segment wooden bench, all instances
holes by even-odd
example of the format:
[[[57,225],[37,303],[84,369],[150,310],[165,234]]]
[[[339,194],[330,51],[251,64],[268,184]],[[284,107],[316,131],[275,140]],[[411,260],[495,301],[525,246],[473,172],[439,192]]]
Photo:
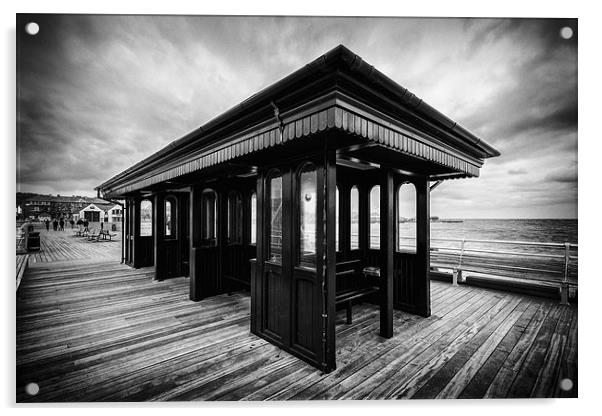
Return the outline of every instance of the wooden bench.
[[[111,233],[107,230],[102,229],[97,236],[95,241],[107,240],[112,241],[112,237],[114,237],[118,235],[115,233]]]
[[[27,268],[28,264],[29,255],[25,254],[26,255],[17,255],[16,258],[16,289],[18,290],[20,283],[25,272]]]
[[[88,241],[92,241],[97,240],[100,233],[100,232],[95,229],[94,229],[87,234],[87,239]]]
[[[337,263],[336,275],[337,277],[337,289],[341,280],[351,280],[352,284],[341,290],[337,290],[335,301],[336,307],[344,306],[346,310],[346,324],[352,324],[352,308],[353,302],[359,301],[380,291],[373,278],[367,276],[374,276],[374,270],[379,270],[376,268],[367,268],[361,269],[361,260],[351,260]]]
[[[77,230],[74,234],[75,237],[88,237],[90,233],[90,231],[85,229],[81,229],[83,230]]]
[[[557,296],[566,297],[569,290],[568,286],[575,283],[564,283],[564,264],[562,259],[558,258],[540,257],[534,254],[507,251],[502,254],[491,252],[476,252],[456,250],[439,250],[435,249],[430,252],[432,278],[448,276],[454,285],[465,282],[471,284],[505,290],[514,289],[521,293],[549,296]],[[577,274],[570,265],[570,274]],[[471,276],[466,276],[467,272],[473,272]]]

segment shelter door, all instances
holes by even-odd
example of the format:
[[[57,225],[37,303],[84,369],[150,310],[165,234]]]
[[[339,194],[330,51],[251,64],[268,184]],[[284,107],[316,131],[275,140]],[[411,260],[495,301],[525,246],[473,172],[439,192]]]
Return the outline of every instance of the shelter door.
[[[218,243],[218,226],[219,222],[218,213],[218,194],[214,189],[206,188],[201,191],[199,197],[199,211],[194,213],[200,220],[198,223],[199,233],[198,244],[191,255],[195,255],[195,261],[196,269],[192,279],[198,279],[198,292],[202,298],[222,293],[222,281],[220,277],[220,249]]]
[[[222,262],[221,268],[223,284],[230,290],[235,287],[240,283],[248,284],[248,279],[245,279],[247,272],[249,259],[244,241],[244,204],[242,191],[232,190],[223,195],[224,199],[221,212],[223,220],[222,223],[225,227],[223,231],[222,248],[221,256]]]
[[[274,170],[268,173],[265,180],[263,209],[264,219],[263,233],[258,229],[258,235],[264,235],[260,269],[261,291],[261,323],[258,327],[260,334],[290,352],[321,368],[325,366],[325,324],[326,302],[323,290],[324,277],[322,265],[322,235],[324,194],[318,190],[323,189],[322,169],[312,163],[304,162],[291,169]]]

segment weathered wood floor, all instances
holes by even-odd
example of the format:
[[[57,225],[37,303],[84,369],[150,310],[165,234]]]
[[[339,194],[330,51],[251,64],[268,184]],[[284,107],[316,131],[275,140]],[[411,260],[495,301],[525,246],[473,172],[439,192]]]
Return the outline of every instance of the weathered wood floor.
[[[114,262],[88,263],[34,263],[26,273],[17,300],[17,402],[62,401],[235,400],[348,399],[555,397],[575,397],[577,393],[577,307],[560,307],[556,301],[470,287],[454,287],[446,283],[432,282],[432,316],[426,319],[395,310],[395,337],[387,340],[378,336],[378,308],[366,304],[354,306],[354,324],[345,326],[344,311],[340,312],[337,328],[337,370],[326,375],[249,332],[249,296],[245,292],[219,296],[196,303],[188,301],[188,279],[182,278],[154,283],[151,269],[135,270]],[[40,393],[30,397],[25,391],[27,383],[38,383]],[[561,391],[559,382],[567,377],[575,383],[570,391]]]
[[[111,233],[117,234],[112,241],[101,241],[97,242],[88,240],[84,237],[74,237],[76,229],[67,228],[63,231],[46,231],[46,229],[37,227],[35,231],[40,232],[40,251],[29,253],[29,260],[30,264],[44,262],[70,261],[93,260],[100,261],[107,260],[118,261],[121,257],[121,231]]]

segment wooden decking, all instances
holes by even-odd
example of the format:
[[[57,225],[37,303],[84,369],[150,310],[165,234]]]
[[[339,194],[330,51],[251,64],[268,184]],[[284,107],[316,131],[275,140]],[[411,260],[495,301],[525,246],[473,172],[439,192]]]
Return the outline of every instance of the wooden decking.
[[[560,307],[557,301],[464,286],[456,287],[440,282],[432,282],[432,317],[424,318],[398,311],[394,312],[394,339],[384,339],[378,336],[378,309],[370,304],[355,305],[353,325],[345,325],[344,311],[340,311],[337,327],[337,370],[324,374],[249,332],[249,295],[245,293],[218,296],[195,303],[188,300],[188,279],[181,278],[160,282],[152,281],[152,269],[135,270],[119,264],[117,260],[89,263],[32,263],[24,278],[17,299],[17,402],[97,401],[364,399],[522,397],[577,397],[577,307]],[[30,397],[24,388],[29,383],[38,383],[40,393]],[[569,392],[560,389],[560,380],[567,378],[575,384]]]
[[[111,260],[115,260],[119,261],[121,257],[121,232],[116,232],[117,236],[112,240],[90,241],[83,237],[74,237],[76,229],[67,228],[63,231],[54,231],[51,229],[48,231],[44,228],[37,227],[35,231],[40,232],[40,251],[34,252],[30,252],[29,260],[30,264],[44,262],[71,261],[94,260],[98,261]]]

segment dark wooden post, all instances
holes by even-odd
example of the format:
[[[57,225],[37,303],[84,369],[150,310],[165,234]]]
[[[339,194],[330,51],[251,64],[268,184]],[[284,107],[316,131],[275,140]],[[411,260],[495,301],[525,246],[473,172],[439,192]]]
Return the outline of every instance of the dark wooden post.
[[[190,246],[189,258],[190,290],[189,296],[192,301],[198,301],[202,299],[201,280],[200,282],[201,277],[198,272],[199,268],[197,252],[197,245],[200,240],[200,224],[201,218],[200,195],[200,190],[198,186],[192,186],[190,191],[189,210]]]
[[[364,183],[358,185],[359,200],[358,213],[359,228],[358,226],[359,237],[358,235],[359,248],[364,259],[368,258],[368,254],[370,249],[370,227],[371,223],[370,202],[370,190],[371,188]]]
[[[336,294],[336,181],[336,153],[333,151],[328,151],[325,156],[324,167],[325,204],[324,207],[325,218],[323,222],[325,226],[324,241],[324,267],[326,289],[325,298],[325,311],[326,316],[323,337],[325,348],[325,361],[326,366],[325,371],[333,371],[336,367],[336,334],[335,330],[336,312],[335,298]]]
[[[263,330],[261,323],[263,318],[261,305],[262,301],[262,285],[264,273],[263,268],[265,253],[264,255],[266,234],[264,228],[266,212],[264,212],[265,208],[265,194],[264,173],[260,173],[257,178],[256,193],[256,256],[255,263],[252,267],[251,276],[251,332],[256,333]]]
[[[129,218],[130,200],[126,197],[124,204],[122,214],[122,224],[121,222],[122,230],[122,244],[124,245],[123,250],[123,254],[122,263],[129,263],[129,227]]]
[[[417,308],[416,313],[422,316],[427,317],[431,315],[430,299],[430,278],[429,274],[430,262],[430,200],[429,183],[426,178],[422,178],[416,182],[416,234],[416,264],[414,278],[414,286],[415,304]]]
[[[380,292],[381,303],[380,308],[380,336],[390,339],[393,335],[393,256],[395,231],[394,204],[394,188],[393,173],[391,169],[385,168],[383,174],[380,187],[380,253],[381,257],[380,266],[380,277],[381,281]]]
[[[164,232],[163,226],[164,206],[164,199],[162,194],[156,194],[153,203],[153,236],[154,242],[155,276],[155,280],[161,280],[164,278],[165,268],[165,259],[163,255],[162,245]]]
[[[132,212],[133,214],[131,218],[132,224],[132,233],[130,237],[132,241],[131,250],[132,259],[132,263],[135,268],[141,267],[141,256],[140,249],[141,251],[140,234],[140,206],[141,198],[132,198],[133,207]]]

